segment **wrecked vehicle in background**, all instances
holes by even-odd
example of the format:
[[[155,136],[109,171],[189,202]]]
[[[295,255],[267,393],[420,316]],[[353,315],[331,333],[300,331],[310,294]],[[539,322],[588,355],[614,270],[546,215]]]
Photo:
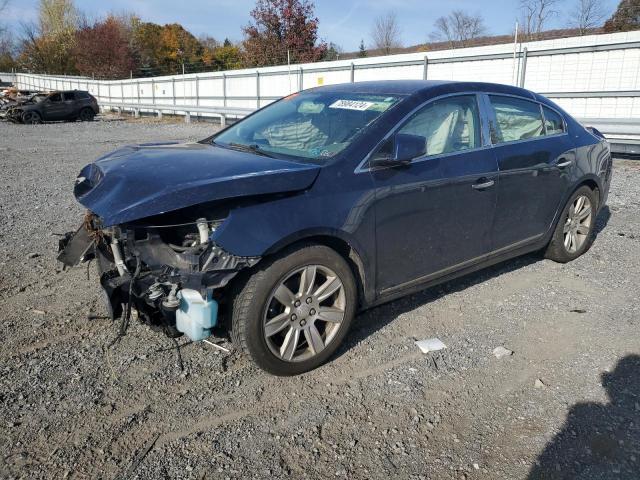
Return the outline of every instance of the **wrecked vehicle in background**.
[[[46,96],[46,93],[28,91],[24,90],[18,90],[14,88],[3,90],[2,96],[0,96],[0,118],[6,117],[8,111],[12,108],[22,104],[31,102],[33,97],[37,95]]]
[[[547,257],[563,263],[575,259],[590,247],[596,215],[606,202],[611,176],[611,154],[605,139],[586,130],[554,103],[541,96],[517,87],[479,83],[423,81],[360,82],[316,88],[285,97],[205,140],[188,144],[166,143],[123,147],[86,166],[75,181],[74,196],[89,210],[80,229],[61,240],[59,259],[68,266],[95,258],[108,308],[113,318],[120,316],[125,326],[133,307],[141,320],[172,335],[184,333],[195,341],[204,339],[218,326],[230,331],[232,340],[262,368],[279,376],[297,374],[319,366],[333,354],[345,338],[355,312],[519,255],[543,249]]]
[[[15,123],[36,124],[46,121],[91,121],[99,111],[97,100],[89,92],[77,90],[70,91],[57,91],[46,94],[33,95],[27,100],[11,106],[7,109],[6,118]]]

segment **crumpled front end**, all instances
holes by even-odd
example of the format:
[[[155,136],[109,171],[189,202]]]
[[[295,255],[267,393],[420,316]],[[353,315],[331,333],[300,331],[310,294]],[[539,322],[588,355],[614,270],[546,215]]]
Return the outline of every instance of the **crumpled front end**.
[[[58,260],[68,267],[95,259],[108,310],[112,319],[125,315],[133,308],[138,312],[140,320],[174,337],[185,332],[193,341],[208,337],[218,322],[218,306],[222,298],[222,290],[239,271],[255,264],[260,257],[238,257],[227,252],[213,242],[211,236],[224,220],[215,215],[211,218],[200,217],[191,221],[183,217],[181,223],[170,223],[174,216],[153,218],[128,224],[105,227],[99,217],[88,211],[80,228],[75,232],[69,232],[60,240]]]

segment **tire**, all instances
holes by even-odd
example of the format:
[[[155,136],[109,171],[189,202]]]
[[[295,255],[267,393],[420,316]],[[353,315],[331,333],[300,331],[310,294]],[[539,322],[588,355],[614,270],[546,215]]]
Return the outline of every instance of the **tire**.
[[[597,194],[587,186],[582,186],[576,190],[570,198],[561,214],[551,239],[545,251],[545,257],[560,263],[565,263],[571,261],[585,253],[593,243],[598,199]]]
[[[90,108],[83,108],[80,112],[79,116],[78,118],[82,121],[93,121],[93,120],[95,116],[95,112]]]
[[[353,274],[347,262],[333,250],[325,246],[308,244],[287,250],[258,266],[245,281],[239,284],[233,297],[231,308],[231,338],[236,345],[249,355],[256,365],[267,372],[281,376],[295,375],[309,371],[325,363],[342,343],[349,329],[356,310],[357,292]],[[334,290],[339,282],[340,288]]]
[[[28,111],[23,113],[22,118],[22,122],[25,124],[38,124],[42,122],[42,119],[39,113],[34,111]]]

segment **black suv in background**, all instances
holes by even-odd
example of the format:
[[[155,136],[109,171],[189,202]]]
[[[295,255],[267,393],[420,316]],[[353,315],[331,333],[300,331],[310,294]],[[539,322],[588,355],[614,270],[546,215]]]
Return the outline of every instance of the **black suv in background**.
[[[73,121],[79,119],[83,121],[92,121],[94,117],[99,111],[97,100],[87,91],[74,90],[72,91],[58,91],[52,92],[46,95],[35,95],[28,101],[12,108],[7,113],[7,118],[17,123],[34,124],[40,123],[43,121]]]

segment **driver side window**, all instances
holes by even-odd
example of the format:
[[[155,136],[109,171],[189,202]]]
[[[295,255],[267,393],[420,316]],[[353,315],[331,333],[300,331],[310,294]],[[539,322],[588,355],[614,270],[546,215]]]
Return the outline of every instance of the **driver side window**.
[[[451,153],[476,148],[481,145],[479,112],[475,95],[461,95],[441,99],[430,103],[413,115],[403,127],[396,133],[409,134],[424,137],[426,156]]]

